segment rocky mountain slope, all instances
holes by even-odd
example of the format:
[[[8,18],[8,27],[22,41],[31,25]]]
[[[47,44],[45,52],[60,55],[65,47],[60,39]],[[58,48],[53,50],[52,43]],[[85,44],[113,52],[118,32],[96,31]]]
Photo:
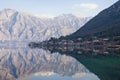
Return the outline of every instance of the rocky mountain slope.
[[[90,18],[86,17],[87,18],[79,18],[71,14],[65,14],[52,18],[42,18],[34,16],[30,14],[27,14],[23,12],[19,12],[15,10],[9,9],[5,9],[1,11],[0,12],[0,40],[18,40],[23,41],[27,40],[32,41],[42,41],[50,39],[52,37],[59,38],[61,36],[65,36],[70,34],[76,31],[87,22]]]

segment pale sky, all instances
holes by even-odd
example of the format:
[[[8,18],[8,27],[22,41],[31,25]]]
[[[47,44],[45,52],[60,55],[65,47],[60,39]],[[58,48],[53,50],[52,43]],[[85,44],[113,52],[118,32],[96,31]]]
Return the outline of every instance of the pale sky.
[[[76,14],[82,16],[94,16],[104,9],[110,6],[119,0],[1,0],[0,3],[0,11],[6,8],[14,9],[16,10],[25,12],[30,13],[36,15],[41,15],[52,16],[56,16],[62,14]]]

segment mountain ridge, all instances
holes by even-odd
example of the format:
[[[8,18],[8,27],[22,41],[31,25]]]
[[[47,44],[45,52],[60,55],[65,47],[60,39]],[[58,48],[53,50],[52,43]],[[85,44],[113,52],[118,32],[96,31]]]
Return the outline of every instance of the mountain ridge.
[[[79,18],[71,14],[65,14],[58,16],[55,17],[51,19],[52,18],[43,18],[37,17],[33,15],[22,12],[19,12],[15,10],[11,9],[5,9],[1,11],[0,12],[0,40],[21,40],[40,41],[48,40],[52,37],[59,38],[61,36],[65,36],[70,34],[74,32],[80,28],[82,26],[90,19],[89,17],[83,18]]]
[[[97,15],[89,21],[77,31],[71,35],[67,37],[78,37],[82,36],[80,37],[87,36],[95,36],[97,34],[103,34],[101,33],[105,34],[102,36],[108,36],[114,34],[120,34],[120,22],[119,24],[120,20],[120,0],[108,8],[102,11]],[[104,33],[105,32],[107,33]]]

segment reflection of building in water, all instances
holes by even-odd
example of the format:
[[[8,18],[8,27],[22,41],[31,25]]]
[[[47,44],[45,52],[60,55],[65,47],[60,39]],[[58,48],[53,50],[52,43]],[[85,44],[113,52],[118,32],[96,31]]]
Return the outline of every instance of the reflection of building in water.
[[[99,80],[96,76],[87,69],[79,62],[73,58],[65,55],[60,55],[59,53],[53,54],[50,53],[50,51],[45,51],[41,49],[32,49],[34,50],[28,49],[0,49],[0,79],[5,80],[14,80],[18,78],[21,78],[33,75],[33,74],[35,75],[48,76],[52,75],[57,74],[64,76],[74,77],[81,78],[81,77],[83,78],[89,75],[93,74],[91,77],[96,78],[94,79]]]

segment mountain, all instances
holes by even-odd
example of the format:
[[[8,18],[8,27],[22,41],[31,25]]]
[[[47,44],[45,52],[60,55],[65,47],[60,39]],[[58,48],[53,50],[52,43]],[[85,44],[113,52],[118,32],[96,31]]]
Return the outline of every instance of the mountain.
[[[22,12],[19,12],[15,10],[9,9],[5,9],[1,11],[0,12],[0,40],[16,40],[23,41],[27,40],[32,41],[41,41],[48,40],[52,37],[59,38],[61,36],[65,36],[71,34],[76,31],[87,22],[90,18],[86,17],[87,18],[79,18],[74,15],[70,14],[65,14],[52,18],[43,18],[37,17],[33,15]]]
[[[87,36],[97,36],[101,37],[110,36],[120,35],[120,0],[108,8],[102,11],[92,19],[89,21],[82,27],[77,31],[71,35],[67,37],[70,38],[84,37]]]

